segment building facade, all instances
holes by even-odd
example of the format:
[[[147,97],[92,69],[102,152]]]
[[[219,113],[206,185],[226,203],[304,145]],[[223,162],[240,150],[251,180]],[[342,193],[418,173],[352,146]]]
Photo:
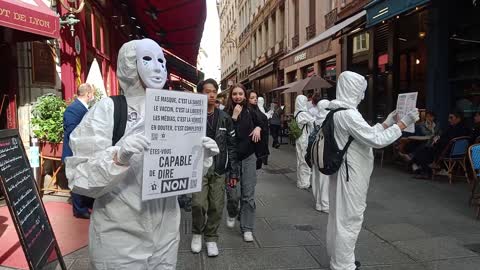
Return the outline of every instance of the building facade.
[[[220,33],[221,73],[221,88],[223,91],[237,82],[238,36],[238,26],[237,24],[239,16],[238,9],[237,0],[219,0],[217,3],[217,7],[220,23]]]

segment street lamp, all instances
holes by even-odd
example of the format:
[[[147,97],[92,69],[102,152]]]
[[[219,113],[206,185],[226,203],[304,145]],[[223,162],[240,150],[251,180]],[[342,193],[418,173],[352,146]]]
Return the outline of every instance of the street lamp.
[[[64,18],[60,18],[60,23],[61,27],[69,25],[72,37],[74,36],[74,34],[75,30],[74,25],[80,22],[80,20],[76,18],[74,14],[72,13],[68,13]]]

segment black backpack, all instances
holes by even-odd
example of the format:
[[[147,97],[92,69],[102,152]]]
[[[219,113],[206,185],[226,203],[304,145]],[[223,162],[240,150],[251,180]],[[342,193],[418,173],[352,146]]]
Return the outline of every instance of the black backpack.
[[[307,164],[310,168],[313,168],[311,157],[311,150],[315,141],[317,137],[317,135],[321,128],[321,126],[314,123],[314,127],[312,132],[309,134],[308,141],[307,152],[306,150],[305,160]]]
[[[333,117],[336,112],[346,110],[346,108],[338,108],[330,111],[327,115],[321,127],[317,132],[315,139],[310,147],[308,155],[312,166],[316,166],[322,174],[331,175],[337,172],[340,168],[344,159],[345,154],[353,140],[353,136],[349,136],[348,141],[343,149],[339,149],[334,136],[334,121]],[[347,182],[349,180],[347,159],[345,159],[347,174]]]

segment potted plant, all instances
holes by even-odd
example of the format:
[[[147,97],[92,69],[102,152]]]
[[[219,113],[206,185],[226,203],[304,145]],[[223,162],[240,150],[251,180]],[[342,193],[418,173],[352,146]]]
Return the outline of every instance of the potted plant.
[[[66,102],[62,99],[54,94],[47,94],[38,98],[38,100],[34,105],[32,111],[33,119],[32,117],[33,132],[40,141],[41,153],[43,156],[47,156],[59,158],[61,157],[63,148],[63,115],[66,108]]]

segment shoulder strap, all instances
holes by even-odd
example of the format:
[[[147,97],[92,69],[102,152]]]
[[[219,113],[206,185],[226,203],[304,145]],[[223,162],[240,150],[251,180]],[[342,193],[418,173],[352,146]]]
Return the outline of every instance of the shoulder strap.
[[[128,108],[126,99],[124,95],[110,96],[114,103],[114,127],[112,139],[112,145],[115,145],[123,136],[125,132],[127,120]]]
[[[300,113],[304,112],[303,111],[299,111],[294,117],[295,121],[296,119]]]

